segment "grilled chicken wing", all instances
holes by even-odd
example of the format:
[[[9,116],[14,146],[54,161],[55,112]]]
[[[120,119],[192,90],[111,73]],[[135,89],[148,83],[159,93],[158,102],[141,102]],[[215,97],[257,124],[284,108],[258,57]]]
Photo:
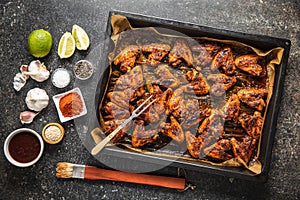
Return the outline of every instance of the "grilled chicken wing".
[[[234,137],[230,139],[230,141],[232,145],[233,152],[235,157],[239,159],[239,160],[243,162],[247,165],[256,146],[256,139],[252,139],[252,138],[248,136],[244,138],[243,141],[237,141]]]
[[[223,161],[231,159],[233,156],[227,152],[231,150],[231,145],[230,140],[226,139],[222,139],[208,147],[203,150],[205,155],[209,157],[214,159]]]
[[[181,103],[179,102],[183,101],[184,94],[183,92],[183,88],[179,88],[175,90],[169,99],[167,105],[168,105],[167,110],[167,115],[169,115],[174,111],[178,110],[181,106]]]
[[[201,137],[197,137],[190,133],[190,131],[187,131],[185,135],[186,139],[186,141],[187,149],[190,154],[193,158],[199,158],[200,152],[202,147],[203,139]]]
[[[106,121],[107,120],[118,119],[125,119],[129,117],[130,115],[130,113],[128,109],[125,109],[119,106],[112,102],[108,102],[104,105],[103,109],[107,116],[105,116]]]
[[[185,128],[189,128],[199,124],[201,122],[207,117],[210,116],[211,112],[211,109],[209,108],[201,109],[198,100],[194,99],[189,99],[184,101],[183,100],[183,104],[180,108],[180,118],[182,121],[181,125]]]
[[[128,91],[130,92],[130,97],[126,92],[122,91],[116,91],[110,92],[107,94],[107,98],[111,100],[111,102],[115,103],[117,105],[126,109],[127,109],[130,107],[130,103],[129,105],[130,98],[131,94],[132,96],[133,90]]]
[[[209,81],[213,81],[215,83],[211,86],[210,91],[210,93],[216,96],[221,96],[230,88],[234,85],[236,84],[236,77],[232,76],[228,76],[224,74],[210,74],[207,78]]]
[[[174,44],[173,49],[170,51],[169,56],[169,62],[172,66],[176,67],[178,65],[183,61],[185,61],[188,66],[192,66],[193,64],[193,58],[192,53],[189,47],[184,39],[177,39]]]
[[[169,52],[171,48],[170,45],[166,44],[162,44],[152,43],[154,44],[145,45],[142,47],[142,51],[148,53],[150,53],[146,62],[151,65],[155,65],[160,63],[160,62]]]
[[[184,92],[198,95],[202,95],[207,94],[209,90],[209,86],[205,79],[200,72],[195,69],[191,69],[186,73],[186,77],[187,79],[190,83],[184,86],[183,85],[184,91]]]
[[[135,89],[139,87],[143,86],[144,82],[143,75],[142,67],[140,66],[134,66],[133,69],[126,73],[122,75],[117,79],[116,84],[116,88],[119,90],[123,90],[128,88]]]
[[[184,140],[184,133],[181,126],[175,118],[176,117],[170,116],[170,123],[166,123],[164,122],[160,125],[162,129],[161,128],[161,133],[165,134],[166,135],[174,140],[179,143],[183,142]]]
[[[193,51],[199,53],[197,54],[199,55],[195,56],[195,60],[197,65],[202,67],[207,65],[212,62],[213,59],[216,54],[219,50],[220,48],[217,44],[211,43],[204,43],[196,46],[193,46],[192,49]]]
[[[260,112],[256,111],[255,111],[253,115],[249,115],[245,113],[242,113],[239,118],[239,122],[240,122],[243,128],[244,128],[248,135],[256,139],[258,139],[260,135],[262,130],[263,120],[263,119]]]
[[[198,137],[202,138],[202,147],[200,148],[205,148],[216,142],[222,136],[224,132],[224,120],[222,115],[216,111],[213,111],[211,115],[209,117],[205,118],[203,122],[201,124],[198,129],[198,133],[200,134]],[[200,154],[199,157],[204,159],[205,155],[203,151],[200,151]]]
[[[186,133],[186,138],[187,148],[192,157],[197,158],[204,158],[209,151],[209,146],[217,142],[224,132],[224,120],[221,114],[216,111],[213,111],[211,115],[208,117],[204,119],[204,120],[199,127],[198,130],[199,135],[197,137],[193,135],[188,131]],[[211,154],[212,157],[213,155],[218,153],[214,150]],[[226,156],[225,154],[220,152],[220,158],[221,160],[221,155]],[[208,148],[205,152],[203,150],[207,148]],[[217,155],[215,155],[215,156],[217,160]],[[224,144],[220,144],[218,145],[222,145]],[[212,146],[211,149],[213,149]]]
[[[228,100],[222,110],[223,110],[224,116],[226,121],[233,120],[238,120],[239,114],[241,109],[240,106],[240,102],[238,96],[235,94],[233,94]]]
[[[160,78],[156,81],[154,82],[156,83],[163,86],[167,88],[172,88],[176,87],[180,84],[180,80],[175,76],[174,75],[170,70],[169,66],[165,64],[162,64],[158,66],[154,71],[159,77]]]
[[[104,127],[105,133],[109,134],[110,133],[114,131],[117,127],[123,123],[126,119],[121,119],[123,120],[113,120],[105,121],[104,123]],[[113,137],[111,141],[112,143],[116,143],[122,139],[125,136],[131,125],[131,122],[130,122],[122,129]]]
[[[133,68],[137,57],[140,52],[140,50],[138,46],[129,46],[124,49],[115,57],[114,62],[115,65],[120,65],[120,71],[124,72],[125,73],[131,70],[131,68]]]
[[[149,88],[149,93],[153,96],[153,100],[156,99],[157,99],[154,103],[153,105],[155,110],[158,114],[162,114],[165,110],[166,112],[167,104],[167,103],[172,94],[172,89],[170,88],[163,92],[158,85],[150,85]]]
[[[132,136],[132,146],[136,148],[139,147],[143,146],[147,144],[152,143],[157,140],[158,136],[159,138],[158,131],[156,130],[145,130],[144,121],[142,120],[138,120],[134,129]]]
[[[240,56],[235,59],[235,63],[236,67],[237,67],[242,70],[250,74],[251,75],[256,76],[260,76],[263,71],[262,65],[261,67],[258,63],[257,63],[259,59],[259,56],[255,55],[243,55],[241,56]]]
[[[151,106],[138,116],[139,119],[143,119],[144,121],[149,123],[154,122],[155,122],[159,121],[160,117],[153,107],[154,106]],[[141,105],[146,99],[141,99],[137,101],[137,106]],[[144,106],[147,106],[150,102],[149,100]]]
[[[209,117],[205,118],[201,125],[199,126],[198,131],[199,134],[202,135],[205,133],[207,133],[215,135],[216,137],[217,138],[223,134],[224,130],[224,119],[222,115],[222,114],[215,110],[214,110]]]
[[[235,71],[234,59],[233,56],[232,51],[230,47],[225,47],[219,51],[214,58],[211,65],[211,70],[214,71],[220,68],[224,71],[225,74],[230,75],[234,73]]]
[[[267,91],[264,89],[260,89],[248,88],[250,89],[245,89],[239,90],[237,94],[240,100],[241,101],[246,104],[252,108],[259,110],[257,111],[262,111],[262,110],[265,106],[265,101],[262,99],[267,95]]]

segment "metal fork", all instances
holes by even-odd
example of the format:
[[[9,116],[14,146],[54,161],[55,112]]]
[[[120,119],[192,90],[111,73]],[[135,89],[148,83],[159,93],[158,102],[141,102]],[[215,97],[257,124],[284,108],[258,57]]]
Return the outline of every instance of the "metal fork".
[[[141,110],[140,109],[151,99],[152,95],[151,96],[147,98],[144,102],[133,111],[131,116],[128,118],[120,125],[111,133],[103,140],[100,142],[92,149],[91,154],[94,155],[98,154],[113,137],[123,128],[134,118],[139,116],[141,114],[148,108],[157,100],[155,99],[152,101],[146,106]]]

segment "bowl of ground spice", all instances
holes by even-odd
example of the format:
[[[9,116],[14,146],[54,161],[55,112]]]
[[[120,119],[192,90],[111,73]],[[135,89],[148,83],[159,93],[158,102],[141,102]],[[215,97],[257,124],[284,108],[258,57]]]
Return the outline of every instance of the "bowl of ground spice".
[[[63,139],[64,135],[64,129],[60,124],[56,123],[49,123],[43,128],[42,132],[42,136],[45,142],[49,143],[50,144],[56,144],[58,143]]]
[[[53,95],[53,100],[57,109],[60,120],[62,123],[76,118],[84,115],[88,112],[87,111],[82,94],[79,88],[75,88],[71,90],[54,96]]]

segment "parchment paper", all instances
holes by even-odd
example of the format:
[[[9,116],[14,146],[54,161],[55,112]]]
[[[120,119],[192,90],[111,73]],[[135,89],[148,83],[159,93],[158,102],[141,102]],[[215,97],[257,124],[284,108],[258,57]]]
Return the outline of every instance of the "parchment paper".
[[[268,95],[266,101],[266,107],[264,115],[265,116],[267,111],[269,102],[271,98],[273,89],[275,74],[276,67],[280,64],[282,57],[284,49],[280,47],[275,48],[267,51],[262,51],[246,44],[241,43],[236,41],[228,40],[222,40],[206,37],[194,38],[209,41],[238,46],[244,47],[252,49],[255,54],[262,57],[266,56],[273,55],[273,59],[267,64],[267,75],[268,73],[267,85]],[[160,154],[131,147],[131,145],[125,144],[117,144],[122,145],[129,150],[145,154],[152,155],[174,158],[179,158],[185,160],[189,160],[203,162],[208,163],[215,166],[229,166],[238,167],[242,165],[251,171],[256,174],[260,174],[262,170],[262,165],[258,159],[260,152],[260,146],[262,134],[260,134],[257,152],[254,158],[254,160],[247,165],[242,159],[235,158],[219,163],[212,162],[212,161],[196,159],[189,157],[179,157],[177,156]],[[111,38],[116,45],[120,38],[120,33],[127,30],[139,30],[131,26],[129,22],[125,16],[118,15],[114,15],[111,17],[112,33]],[[96,144],[102,140],[103,132],[98,127],[91,132],[91,134]],[[181,36],[169,35],[165,35],[160,33],[154,28],[149,27],[149,30],[156,32],[158,34],[163,35],[169,37],[183,37]],[[114,52],[111,52],[109,55],[110,64],[112,61],[114,56]]]

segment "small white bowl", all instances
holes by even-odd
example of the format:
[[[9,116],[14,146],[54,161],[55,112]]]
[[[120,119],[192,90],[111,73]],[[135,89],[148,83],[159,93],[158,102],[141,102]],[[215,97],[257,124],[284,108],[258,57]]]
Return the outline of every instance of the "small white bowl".
[[[58,88],[63,88],[69,85],[71,81],[71,77],[70,73],[67,69],[63,68],[59,68],[53,71],[55,72],[52,73],[51,80],[53,85]],[[61,75],[61,77],[58,76]],[[60,73],[62,74],[59,74]]]
[[[59,94],[56,95],[52,97],[53,100],[57,110],[60,121],[62,123],[66,122],[73,119],[77,118],[86,114],[87,114],[87,109],[85,104],[84,99],[80,90],[77,86],[76,88],[73,89],[63,93]],[[59,107],[59,103],[60,99],[71,92],[75,92],[75,93],[79,94],[80,97],[82,101],[83,105],[83,109],[81,113],[72,117],[64,117]]]
[[[34,164],[39,160],[43,153],[44,149],[44,143],[42,137],[35,131],[31,129],[25,128],[20,128],[10,133],[6,139],[4,143],[4,153],[8,161],[12,164],[18,167],[28,167]],[[34,135],[38,140],[40,144],[40,150],[38,156],[33,160],[29,162],[25,163],[19,162],[14,159],[10,154],[9,149],[9,144],[12,138],[18,134],[24,132],[28,132]]]
[[[92,63],[86,60],[81,60],[77,62],[74,67],[73,70],[76,77],[77,78],[81,80],[86,80],[88,79],[93,75],[94,71],[94,67]],[[87,76],[83,77],[77,72],[78,68],[79,68],[83,65],[86,65],[83,67],[89,67],[89,71]]]

